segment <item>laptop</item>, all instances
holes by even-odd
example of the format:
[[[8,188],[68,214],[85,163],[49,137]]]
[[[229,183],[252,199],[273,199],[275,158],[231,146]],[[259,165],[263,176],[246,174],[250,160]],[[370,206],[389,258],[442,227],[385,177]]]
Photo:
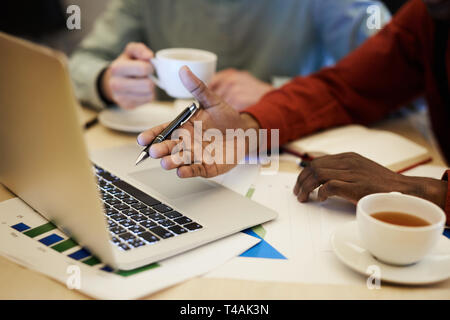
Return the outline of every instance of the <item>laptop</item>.
[[[184,180],[178,178],[174,171],[168,172],[160,168],[159,161],[151,159],[137,169],[134,165],[135,157],[142,150],[139,146],[133,145],[88,153],[79,119],[79,106],[75,98],[64,55],[50,49],[4,34],[0,32],[0,46],[2,54],[0,61],[0,182],[35,210],[112,268],[128,270],[152,263],[203,245],[273,219],[277,216],[276,212],[209,180],[198,178]]]

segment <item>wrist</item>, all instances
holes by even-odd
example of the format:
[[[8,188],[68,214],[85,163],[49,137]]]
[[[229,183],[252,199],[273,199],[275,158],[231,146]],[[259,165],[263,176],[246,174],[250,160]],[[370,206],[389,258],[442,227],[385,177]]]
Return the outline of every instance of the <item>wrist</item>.
[[[260,126],[258,122],[254,117],[247,113],[242,113],[240,114],[241,122],[240,128],[242,128],[245,132],[248,130],[255,130],[256,132],[256,140],[257,141],[253,141],[246,136],[245,139],[245,152],[247,157],[250,153],[257,152],[258,152],[259,142],[259,136],[258,131],[259,133]],[[256,142],[256,145],[252,145],[255,143],[253,142]]]
[[[407,194],[419,197],[430,201],[442,208],[445,208],[447,194],[448,188],[448,182],[431,178],[415,177],[411,177],[403,176],[402,191],[400,192]]]
[[[109,80],[111,76],[111,70],[109,66],[107,68],[103,69],[100,73],[98,77],[97,83],[97,87],[99,95],[103,101],[107,104],[112,104],[113,102],[112,94],[111,89],[109,85]]]
[[[240,114],[241,122],[241,128],[245,131],[249,129],[253,129],[257,130],[260,129],[260,125],[259,123],[254,117],[247,113],[242,113]]]

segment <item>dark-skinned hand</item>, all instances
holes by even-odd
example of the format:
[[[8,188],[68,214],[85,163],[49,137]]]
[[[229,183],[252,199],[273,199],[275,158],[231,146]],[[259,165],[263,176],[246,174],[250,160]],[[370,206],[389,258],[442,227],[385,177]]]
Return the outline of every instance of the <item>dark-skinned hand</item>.
[[[330,197],[335,196],[341,197],[355,203],[364,196],[375,193],[392,192],[399,192],[423,198],[431,201],[443,208],[445,203],[447,188],[447,182],[431,178],[411,177],[396,173],[356,153],[344,153],[340,154],[324,156],[311,161],[307,167],[300,174],[294,188],[294,193],[300,202],[304,202],[308,201],[310,193],[317,188],[320,187],[318,191],[318,201],[324,201]]]

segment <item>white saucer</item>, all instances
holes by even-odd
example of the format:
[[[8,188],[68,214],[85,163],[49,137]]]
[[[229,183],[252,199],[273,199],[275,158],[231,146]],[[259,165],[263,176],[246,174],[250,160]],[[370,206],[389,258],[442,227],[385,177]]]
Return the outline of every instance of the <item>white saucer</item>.
[[[399,267],[383,263],[373,257],[363,246],[359,234],[357,222],[353,221],[344,225],[336,230],[331,238],[331,243],[333,250],[339,259],[350,268],[362,274],[370,276],[373,272],[368,272],[369,266],[375,265],[379,267],[381,280],[398,284],[421,285],[439,282],[450,278],[450,239],[443,236],[430,254],[418,263],[412,265]]]
[[[173,103],[169,102],[153,102],[140,106],[135,109],[127,111],[119,108],[119,107],[103,110],[99,115],[99,122],[106,127],[116,130],[132,133],[139,133],[155,126],[171,121],[185,108],[193,101],[191,100],[178,100]]]

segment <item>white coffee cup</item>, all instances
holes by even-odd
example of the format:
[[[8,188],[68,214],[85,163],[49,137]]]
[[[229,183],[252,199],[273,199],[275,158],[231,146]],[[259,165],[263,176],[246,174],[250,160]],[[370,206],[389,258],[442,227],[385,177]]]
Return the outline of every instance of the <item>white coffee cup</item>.
[[[366,196],[359,200],[357,207],[357,221],[361,238],[367,250],[380,261],[395,265],[406,265],[416,263],[426,256],[434,247],[442,235],[446,218],[445,214],[441,208],[429,201],[416,197],[395,192],[391,193],[379,193]],[[402,226],[384,222],[375,218],[370,215],[379,212],[399,212],[414,215],[427,221],[430,225],[419,227]]]
[[[166,92],[170,97],[181,99],[191,98],[192,94],[184,87],[179,77],[179,71],[182,66],[188,66],[195,75],[204,82],[207,83],[211,80],[216,70],[217,62],[217,55],[207,51],[197,49],[181,48],[171,48],[158,51],[155,56],[151,61],[156,71],[157,77],[152,75],[151,77],[155,84]]]

